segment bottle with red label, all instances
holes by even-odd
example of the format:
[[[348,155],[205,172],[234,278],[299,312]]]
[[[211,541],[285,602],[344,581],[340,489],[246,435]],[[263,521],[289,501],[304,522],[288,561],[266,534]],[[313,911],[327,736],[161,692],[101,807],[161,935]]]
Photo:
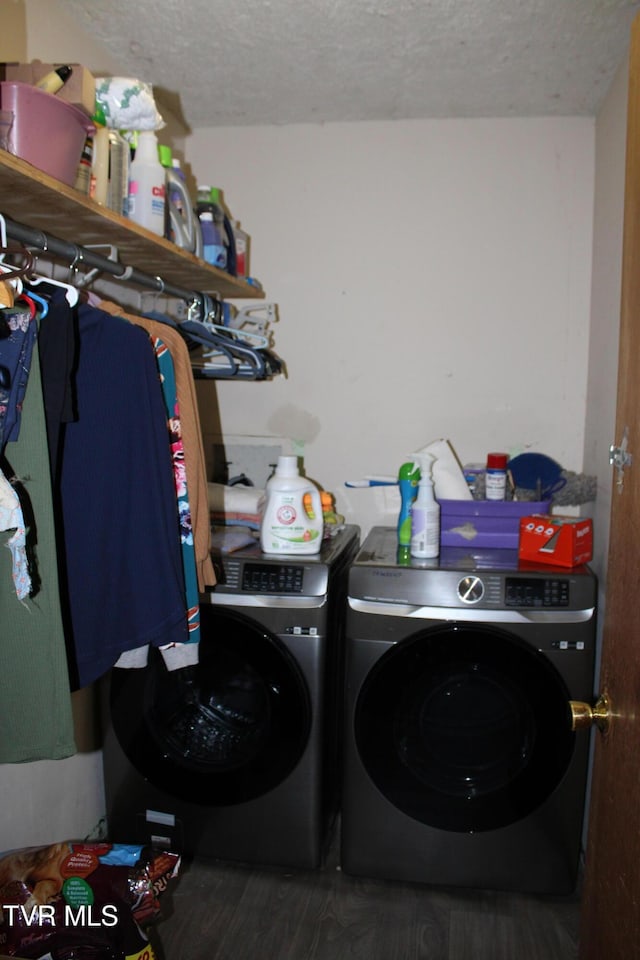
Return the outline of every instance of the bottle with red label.
[[[128,217],[141,226],[160,236],[164,236],[165,228],[165,171],[159,159],[157,137],[153,131],[140,131],[138,137],[134,158],[131,162],[129,176]]]
[[[502,501],[506,499],[507,479],[507,473],[508,455],[504,453],[496,453],[494,452],[487,455],[486,473],[485,475],[486,489],[485,496],[487,500],[498,501]]]

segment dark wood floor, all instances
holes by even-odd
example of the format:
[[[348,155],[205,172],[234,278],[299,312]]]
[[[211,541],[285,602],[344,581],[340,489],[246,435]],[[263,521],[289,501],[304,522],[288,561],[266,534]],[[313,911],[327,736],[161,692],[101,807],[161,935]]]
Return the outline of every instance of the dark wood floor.
[[[164,917],[152,932],[152,942],[159,960],[372,960],[576,960],[580,895],[558,898],[434,887],[350,877],[339,870],[335,843],[322,870],[305,872],[198,861],[185,864],[163,902]]]

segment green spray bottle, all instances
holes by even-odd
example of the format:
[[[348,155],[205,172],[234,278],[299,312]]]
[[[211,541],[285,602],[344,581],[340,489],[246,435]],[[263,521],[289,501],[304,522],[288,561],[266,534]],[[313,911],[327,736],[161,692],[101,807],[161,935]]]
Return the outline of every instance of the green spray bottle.
[[[420,472],[419,465],[413,461],[402,463],[398,473],[398,479],[401,501],[401,506],[398,519],[397,529],[398,547],[411,547],[411,507],[418,493],[418,483],[420,479]]]

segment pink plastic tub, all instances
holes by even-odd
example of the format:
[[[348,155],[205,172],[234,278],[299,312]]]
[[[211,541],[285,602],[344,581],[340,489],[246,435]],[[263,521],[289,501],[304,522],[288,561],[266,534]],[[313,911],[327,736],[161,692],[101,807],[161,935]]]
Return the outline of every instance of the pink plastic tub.
[[[95,132],[95,128],[86,114],[75,106],[29,84],[5,81],[0,83],[0,109],[9,115],[10,124],[4,147],[12,154],[21,158],[53,177],[71,186],[75,184],[77,171],[86,137]]]

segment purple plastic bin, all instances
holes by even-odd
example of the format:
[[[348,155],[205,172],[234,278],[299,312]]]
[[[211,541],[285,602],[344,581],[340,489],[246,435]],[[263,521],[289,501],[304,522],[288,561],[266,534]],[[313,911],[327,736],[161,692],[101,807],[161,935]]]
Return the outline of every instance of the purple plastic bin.
[[[440,500],[441,546],[460,546],[517,549],[519,545],[520,517],[538,513],[547,514],[550,508],[550,501],[497,501],[475,500]]]

